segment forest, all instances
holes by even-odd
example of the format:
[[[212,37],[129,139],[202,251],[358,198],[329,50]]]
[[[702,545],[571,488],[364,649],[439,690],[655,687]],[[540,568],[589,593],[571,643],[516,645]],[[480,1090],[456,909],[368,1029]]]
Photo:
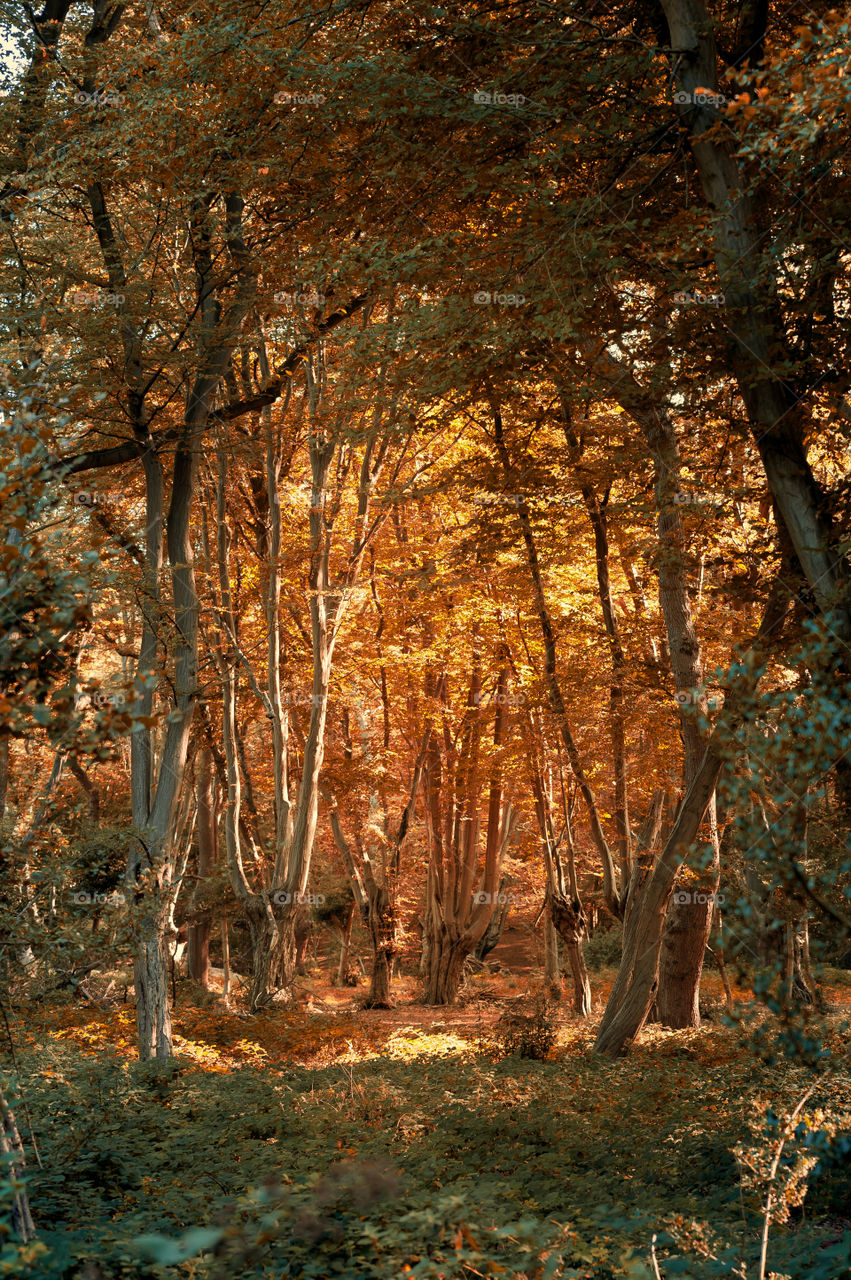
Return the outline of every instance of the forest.
[[[0,36],[0,1276],[55,1280],[478,1280],[851,1280],[851,9],[784,0],[324,0],[2,0]]]

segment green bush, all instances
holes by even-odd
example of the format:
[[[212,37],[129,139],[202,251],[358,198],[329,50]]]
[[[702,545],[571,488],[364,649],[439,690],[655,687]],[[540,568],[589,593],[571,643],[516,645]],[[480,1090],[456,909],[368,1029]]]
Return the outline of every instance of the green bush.
[[[504,1056],[543,1061],[548,1057],[556,1042],[557,1030],[551,1006],[542,998],[538,998],[531,1014],[509,1012],[499,1020],[496,1028],[501,1050]]]
[[[605,968],[617,967],[620,963],[622,953],[623,935],[623,925],[618,921],[604,931],[599,929],[587,939],[584,945],[584,956],[586,965],[589,969],[598,970]]]

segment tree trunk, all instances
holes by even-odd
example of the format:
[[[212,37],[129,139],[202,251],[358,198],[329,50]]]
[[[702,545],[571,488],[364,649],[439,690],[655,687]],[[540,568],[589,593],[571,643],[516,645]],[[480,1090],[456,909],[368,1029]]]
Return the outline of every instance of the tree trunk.
[[[483,868],[479,861],[481,775],[479,761],[482,728],[481,651],[476,645],[463,723],[456,744],[444,737],[445,767],[437,733],[427,735],[422,776],[429,852],[425,933],[427,937],[426,1004],[453,1003],[463,980],[465,962],[484,936],[498,907],[498,890],[503,862],[516,816],[511,804],[503,799],[502,759],[496,754],[491,758]],[[493,744],[497,754],[507,735],[509,668],[506,664],[500,671],[497,684]],[[427,692],[447,703],[447,685],[444,673],[434,684],[427,683]]]
[[[711,899],[711,894],[688,894],[689,901],[677,901],[677,893],[667,917],[660,960],[659,987],[657,998],[657,1010],[661,1024],[672,1029],[695,1029],[700,1026],[699,985],[711,926],[713,906],[711,900],[708,905],[693,899],[701,897]]]
[[[820,1012],[825,1013],[827,1006],[823,993],[818,984],[812,971],[809,940],[809,917],[805,913],[800,922],[800,927],[796,940],[796,961],[803,985],[811,995],[813,1001]]]
[[[551,891],[549,897],[549,909],[553,923],[563,943],[570,967],[574,986],[574,1009],[579,1018],[591,1016],[591,989],[582,951],[582,942],[586,934],[586,922],[580,899],[571,899],[564,895]]]
[[[225,1005],[229,1004],[231,974],[230,967],[229,932],[227,916],[224,912],[221,919],[221,939],[223,984],[222,995]]]
[[[140,1061],[172,1057],[173,1050],[171,1021],[168,997],[168,972],[164,931],[161,923],[148,921],[138,942],[134,963],[134,979],[137,1029]]]
[[[625,923],[623,956],[593,1050],[608,1056],[618,1056],[635,1039],[645,1022],[657,991],[659,958],[666,911],[675,878],[690,845],[696,835],[715,788],[722,765],[722,758],[716,729],[700,768],[679,809],[676,820],[658,859],[643,888],[634,900]]]
[[[201,909],[200,903],[216,861],[216,817],[211,754],[208,748],[201,751],[198,780],[198,860],[196,889],[193,898],[194,922],[189,925],[188,936],[188,967],[190,976],[206,990],[209,985],[209,948],[213,921],[211,908]]]
[[[546,991],[549,998],[555,1001],[561,1001],[563,993],[563,982],[560,967],[558,933],[553,923],[550,911],[546,910],[544,917],[544,978]]]
[[[309,910],[300,905],[298,910],[295,914],[294,928],[295,946],[295,958],[296,974],[303,975],[307,972],[307,952],[312,933],[312,920]]]
[[[498,905],[485,933],[474,950],[475,959],[483,962],[499,943],[509,909],[509,901],[502,901],[503,897],[508,897],[504,893],[504,882],[502,880],[497,897]]]
[[[604,892],[607,905],[614,915],[621,917],[623,913],[623,898],[615,872],[614,858],[606,840],[600,817],[600,810],[583,765],[568,714],[558,674],[556,636],[546,599],[535,537],[528,503],[522,497],[515,509],[525,548],[534,598],[544,644],[545,670],[549,705],[556,719],[572,772],[584,801],[593,840],[601,858],[604,880]],[[502,417],[498,407],[493,405],[495,442],[507,484],[515,485],[514,472],[505,438]]]
[[[725,950],[723,940],[723,925],[721,911],[716,909],[715,918],[717,932],[715,949],[715,955],[721,977],[724,990],[726,1007],[729,1011],[735,1006],[726,966]]]
[[[280,946],[279,925],[267,896],[253,893],[243,902],[249,926],[252,962],[249,996],[249,1012],[254,1013],[269,1006],[274,1000],[277,990],[275,975],[276,949]]]
[[[429,967],[426,979],[426,1005],[451,1005],[455,1003],[464,979],[464,969],[467,958],[472,949],[472,944],[468,938],[452,939],[444,926],[433,939],[429,951]]]
[[[698,90],[716,90],[719,69],[713,21],[703,0],[660,0],[669,25],[671,57],[675,68],[676,88],[685,94],[687,105],[680,108],[681,119],[690,134],[691,147],[706,200],[714,209],[714,254],[718,278],[725,297],[725,323],[731,340],[732,366],[779,519],[785,527],[802,570],[822,611],[831,619],[834,632],[847,638],[851,632],[847,603],[842,603],[843,559],[833,537],[827,506],[806,454],[802,418],[807,394],[783,371],[795,363],[777,289],[776,240],[765,234],[730,141],[718,127],[717,111],[710,105],[698,105],[693,99]]]
[[[6,808],[9,778],[9,734],[1,734],[0,739],[0,820],[4,817]]]
[[[348,973],[350,946],[355,913],[355,903],[352,899],[344,925],[340,931],[341,939],[340,957],[334,985],[340,987],[348,985],[346,981]]]
[[[279,999],[287,1001],[292,999],[292,991],[298,971],[298,961],[300,945],[300,924],[297,910],[298,904],[291,903],[286,905],[277,922],[277,936],[272,944],[274,952],[270,973],[275,979],[275,987]]]
[[[614,807],[620,869],[620,891],[625,894],[631,869],[625,730],[625,694],[626,660],[620,637],[611,589],[607,510],[608,494],[601,501],[592,486],[585,479],[580,487],[594,534],[598,592],[610,651],[611,669],[610,700],[610,733],[612,745],[615,802]],[[571,461],[581,477],[582,443],[573,428],[569,400],[559,388],[564,434],[571,452]]]
[[[366,1007],[391,1009],[390,988],[391,967],[396,947],[396,922],[389,894],[384,887],[374,883],[369,886],[369,896],[366,921],[373,947],[373,959],[370,989],[366,1001]]]

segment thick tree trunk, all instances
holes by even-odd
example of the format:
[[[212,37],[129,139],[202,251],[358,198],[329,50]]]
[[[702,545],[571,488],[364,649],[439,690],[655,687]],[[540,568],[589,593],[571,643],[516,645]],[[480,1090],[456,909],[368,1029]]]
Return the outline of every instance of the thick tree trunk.
[[[266,1008],[274,1001],[277,990],[275,975],[276,951],[281,944],[279,923],[276,919],[271,903],[266,895],[252,894],[243,901],[249,926],[252,959],[251,984],[249,995],[249,1012],[254,1013]],[[295,967],[293,946],[293,977]]]
[[[667,917],[660,960],[659,985],[657,996],[657,1012],[662,1025],[674,1029],[698,1028],[700,1024],[699,985],[711,926],[713,905],[694,901],[697,896],[712,897],[704,891],[701,895],[689,894],[689,902],[678,902],[676,893]]]
[[[659,857],[642,890],[634,900],[625,925],[623,956],[594,1047],[595,1051],[613,1057],[619,1055],[635,1038],[646,1021],[657,991],[659,958],[666,911],[675,879],[689,846],[694,839],[715,789],[723,762],[716,729],[700,768],[680,807],[676,820]]]
[[[577,1016],[583,1018],[591,1015],[591,989],[582,951],[582,943],[587,931],[585,918],[580,901],[552,891],[549,896],[549,908],[553,922],[563,943],[570,967],[574,988],[574,1006]]]
[[[813,1002],[821,1013],[825,1012],[827,1005],[823,994],[812,971],[809,938],[809,917],[805,914],[799,922],[799,926],[796,936],[796,962],[803,986],[811,996]]]
[[[452,939],[444,926],[432,939],[429,951],[429,966],[426,978],[426,992],[425,1003],[429,1005],[451,1005],[455,1003],[463,983],[465,963],[472,949],[472,944],[468,938]]]
[[[277,936],[273,944],[273,962],[271,971],[274,978],[279,1000],[292,1000],[292,991],[298,972],[302,933],[302,924],[299,914],[299,903],[290,903],[285,905],[279,916],[277,924]]]
[[[384,887],[373,883],[370,887],[366,921],[372,943],[373,957],[370,989],[366,1001],[366,1007],[391,1009],[390,988],[391,968],[396,946],[396,922],[389,894]]]
[[[134,964],[134,979],[137,1029],[140,1060],[169,1057],[173,1054],[172,1031],[168,995],[168,971],[164,928],[157,922],[147,922],[138,943]]]
[[[687,105],[680,108],[681,118],[691,137],[691,147],[705,197],[714,210],[714,251],[718,278],[725,297],[725,321],[732,343],[732,365],[778,515],[785,527],[802,570],[822,611],[832,618],[833,630],[846,637],[851,633],[851,620],[840,590],[844,573],[841,553],[836,547],[824,499],[806,455],[802,421],[808,397],[784,371],[794,363],[776,287],[776,241],[766,234],[755,209],[731,141],[718,126],[717,110],[710,104],[700,105],[693,99],[698,90],[716,90],[719,65],[713,23],[704,0],[661,0],[670,31],[670,54],[676,72],[676,88],[685,94]]]

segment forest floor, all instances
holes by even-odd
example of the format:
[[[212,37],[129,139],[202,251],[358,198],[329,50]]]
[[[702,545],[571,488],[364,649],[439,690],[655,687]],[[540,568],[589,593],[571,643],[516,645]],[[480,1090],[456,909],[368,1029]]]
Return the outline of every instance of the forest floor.
[[[439,1010],[416,1003],[422,987],[413,975],[394,981],[395,1009],[366,1011],[359,1004],[367,988],[335,989],[325,956],[299,980],[296,1005],[248,1017],[237,984],[230,1004],[178,977],[173,1017],[177,1058],[166,1064],[138,1064],[128,972],[99,975],[81,996],[12,1010],[9,1022],[26,1111],[17,1107],[29,1150],[31,1122],[43,1165],[30,1171],[30,1193],[46,1254],[32,1260],[27,1273],[45,1280],[236,1280],[272,1277],[445,1280],[497,1275],[532,1280],[706,1280],[755,1273],[765,1189],[756,1170],[764,1164],[766,1113],[788,1114],[814,1076],[810,1068],[754,1053],[753,1031],[767,1022],[735,988],[740,1025],[723,1023],[723,991],[718,974],[706,969],[701,993],[710,1018],[695,1033],[648,1028],[626,1058],[612,1064],[588,1053],[615,971],[592,972],[593,1016],[581,1022],[572,1013],[568,989],[553,1015],[555,1039],[545,1061],[506,1056],[498,1020],[521,1006],[527,1012],[539,983],[537,967],[471,976],[458,1006]],[[815,1179],[803,1212],[790,1203],[788,1220],[772,1227],[769,1275],[814,1280],[851,1278],[851,1203],[847,1165]],[[851,973],[833,970],[826,993],[832,1007],[829,1035],[835,1054],[847,1053]],[[851,1076],[840,1071],[830,1082],[830,1106],[846,1129],[851,1121]]]
[[[227,1071],[238,1065],[319,1064],[359,1061],[376,1054],[400,1057],[451,1053],[491,1044],[498,1022],[513,1011],[529,1012],[530,1002],[540,990],[540,971],[525,934],[519,930],[508,933],[489,959],[502,968],[470,975],[456,1005],[443,1008],[422,1005],[422,981],[410,972],[394,977],[391,1009],[363,1009],[368,983],[365,979],[355,988],[334,986],[332,979],[334,966],[328,954],[311,955],[306,973],[297,980],[294,1005],[276,1007],[268,1013],[247,1016],[246,981],[234,973],[227,1003],[222,998],[222,970],[213,968],[208,993],[178,973],[173,987],[172,1016],[176,1052],[209,1070]],[[90,978],[80,998],[66,1000],[50,1008],[32,1008],[20,1033],[24,1043],[34,1044],[46,1035],[73,1041],[85,1052],[111,1051],[131,1061],[136,1057],[135,1020],[131,970],[118,970]],[[566,978],[561,1001],[551,1006],[556,1037],[550,1057],[590,1047],[617,972],[608,967],[591,973],[593,1012],[588,1021],[574,1018],[570,984]],[[724,1009],[724,991],[719,973],[707,966],[701,980],[702,1033],[676,1033],[648,1025],[633,1052],[685,1051],[688,1045],[716,1044]],[[851,971],[833,970],[824,994],[834,1012],[851,1014]],[[751,1008],[751,993],[737,984],[730,973],[733,995],[739,1012]]]
[[[227,1005],[216,991],[221,989],[221,973],[212,974],[213,992],[203,993],[185,978],[177,978],[172,1013],[176,1052],[209,1070],[227,1071],[238,1065],[309,1065],[359,1061],[377,1054],[404,1057],[469,1050],[493,1037],[499,1019],[516,1008],[527,1011],[538,984],[506,973],[473,975],[468,981],[458,1004],[441,1009],[421,1004],[421,981],[407,974],[394,980],[392,1009],[363,1009],[366,983],[355,989],[334,987],[327,972],[313,968],[297,981],[295,1004],[252,1016],[246,1014],[241,981],[237,980]],[[29,1010],[20,1038],[31,1046],[48,1037],[73,1041],[84,1053],[111,1051],[131,1061],[136,1058],[135,1019],[131,988],[119,985],[130,976],[120,972],[109,977],[119,979],[104,1000],[96,992],[107,983],[90,984],[92,998]],[[550,1056],[590,1046],[615,976],[613,968],[592,974],[593,1016],[584,1022],[573,1015],[569,988],[554,1009],[557,1040]],[[718,974],[706,971],[702,983],[703,1005],[711,1018],[693,1038],[695,1044],[705,1043],[711,1030],[717,1031],[724,991]],[[649,1027],[642,1036],[642,1045],[687,1045],[690,1035]],[[851,984],[825,991],[832,1004],[851,1006]],[[733,996],[744,1003],[751,997],[737,986]]]

